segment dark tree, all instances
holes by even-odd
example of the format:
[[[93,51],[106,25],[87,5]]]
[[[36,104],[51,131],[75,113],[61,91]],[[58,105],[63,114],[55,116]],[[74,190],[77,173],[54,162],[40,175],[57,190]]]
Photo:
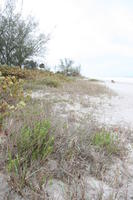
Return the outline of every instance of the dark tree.
[[[38,65],[36,61],[32,60],[26,60],[24,64],[24,68],[31,69],[36,69]]]
[[[44,63],[41,63],[39,66],[40,69],[45,69],[46,68]]]
[[[4,10],[0,13],[0,63],[2,64],[6,64],[10,66],[12,65],[19,66],[21,67],[24,62],[26,59],[30,59],[36,56],[44,55],[46,49],[46,45],[49,39],[49,36],[44,35],[46,34],[40,33],[38,31],[38,23],[35,22],[34,18],[28,16],[25,20],[21,14],[22,13],[17,13],[15,12],[15,8],[14,1],[8,1],[8,3]]]

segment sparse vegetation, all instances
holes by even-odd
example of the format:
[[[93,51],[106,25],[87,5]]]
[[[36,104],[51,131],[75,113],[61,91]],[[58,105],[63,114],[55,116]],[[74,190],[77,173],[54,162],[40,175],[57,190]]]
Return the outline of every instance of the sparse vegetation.
[[[68,190],[72,192],[66,195],[66,199],[73,199],[78,197],[78,188],[77,181],[82,187],[82,197],[86,198],[86,184],[84,180],[84,175],[91,176],[101,181],[103,180],[103,176],[113,162],[114,158],[123,157],[125,149],[121,147],[123,143],[122,142],[121,137],[116,137],[112,130],[102,131],[98,128],[98,124],[93,118],[92,112],[88,110],[83,115],[82,110],[90,108],[90,96],[108,94],[112,93],[108,89],[98,83],[76,78],[69,78],[63,75],[49,72],[41,72],[38,70],[30,70],[14,68],[1,69],[8,71],[4,78],[14,77],[15,73],[17,74],[15,80],[19,82],[19,76],[24,73],[24,91],[26,94],[28,88],[42,92],[47,95],[42,98],[41,100],[39,95],[38,98],[29,100],[23,109],[12,112],[10,115],[5,117],[3,123],[3,130],[6,134],[6,141],[3,145],[3,159],[6,164],[10,178],[10,183],[13,189],[26,198],[33,199],[33,196],[39,197],[39,199],[47,198],[47,189],[49,182],[55,179],[70,186]],[[27,195],[23,188],[28,187],[31,195],[27,197]],[[77,106],[77,101],[81,105]],[[50,162],[54,162],[51,166]],[[30,76],[30,81],[28,76]]]
[[[56,88],[60,86],[60,81],[55,77],[56,78],[52,77],[46,77],[46,78],[41,80],[41,84],[44,85],[51,87],[52,87]]]

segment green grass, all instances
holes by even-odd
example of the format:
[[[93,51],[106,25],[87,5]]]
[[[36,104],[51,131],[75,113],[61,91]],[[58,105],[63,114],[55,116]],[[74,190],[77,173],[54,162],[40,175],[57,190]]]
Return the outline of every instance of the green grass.
[[[92,138],[92,145],[96,146],[96,147],[104,149],[108,154],[117,154],[119,150],[118,145],[118,138],[114,135],[108,132],[104,131],[100,132],[99,132],[95,134]]]
[[[20,183],[21,187],[23,182],[24,183],[25,178],[28,171],[33,164],[36,160],[45,160],[48,155],[53,151],[54,139],[49,133],[51,127],[49,121],[44,121],[40,122],[36,122],[33,128],[31,128],[27,126],[21,129],[21,133],[16,139],[16,134],[11,134],[10,139],[10,143],[12,143],[11,148],[9,148],[8,158],[8,162],[7,167],[9,172],[12,173],[19,178]]]
[[[51,87],[52,87],[56,88],[60,86],[60,84],[59,80],[55,79],[57,78],[51,77],[47,77],[41,81],[41,84],[44,85]]]

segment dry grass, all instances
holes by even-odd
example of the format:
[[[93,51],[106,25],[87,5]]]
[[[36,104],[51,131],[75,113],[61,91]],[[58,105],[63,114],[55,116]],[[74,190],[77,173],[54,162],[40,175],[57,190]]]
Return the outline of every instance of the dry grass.
[[[53,76],[44,78],[39,80],[29,81],[25,82],[25,86],[24,84],[25,89],[39,90],[41,90],[44,94],[44,91],[55,92],[58,94],[64,94],[77,95],[81,96],[84,95],[93,96],[110,95],[108,96],[114,95],[114,92],[112,91],[103,84],[102,84],[99,82],[92,82],[87,80],[72,78],[68,78],[64,79],[60,77],[60,79],[57,75],[57,77],[51,77]],[[47,79],[49,83],[49,79],[51,83],[54,82],[50,87],[52,88],[48,88],[49,84],[47,86]],[[55,86],[54,84],[55,82]]]
[[[47,192],[47,185],[52,180],[60,180],[67,186],[65,198],[69,200],[86,199],[87,184],[84,177],[92,177],[101,182],[105,181],[104,175],[108,172],[110,166],[113,165],[113,161],[118,158],[123,159],[126,153],[126,147],[127,141],[123,140],[124,132],[122,135],[121,130],[116,132],[112,129],[104,128],[109,134],[117,134],[117,142],[113,143],[107,142],[101,145],[101,138],[98,143],[93,142],[94,136],[103,131],[103,128],[100,130],[98,124],[90,113],[79,116],[80,108],[78,111],[73,107],[75,102],[82,100],[82,97],[86,96],[94,96],[106,94],[111,94],[111,92],[101,84],[91,83],[86,80],[76,80],[65,83],[59,88],[53,88],[45,87],[45,92],[49,91],[49,95],[40,100],[31,100],[24,109],[18,112],[14,112],[10,118],[6,119],[4,130],[7,134],[7,139],[8,143],[6,143],[3,149],[6,153],[5,158],[6,163],[8,160],[8,149],[10,145],[15,146],[16,144],[16,139],[20,134],[20,130],[27,125],[32,128],[37,121],[41,121],[45,119],[49,120],[51,124],[50,132],[54,134],[55,139],[53,152],[45,159],[39,159],[36,161],[32,161],[32,167],[31,165],[26,169],[25,186],[26,190],[21,187],[15,175],[11,176],[10,184],[12,185],[13,189],[27,199],[49,199]],[[95,199],[102,199],[103,191],[102,189],[95,195]],[[14,144],[11,143],[10,138],[10,133],[14,133]],[[111,143],[111,150],[116,145],[115,151],[108,152],[108,147]],[[110,199],[114,200],[115,196],[110,195]],[[62,95],[67,94],[67,99]],[[107,183],[111,185],[110,181],[106,180]],[[87,103],[84,101],[85,107],[87,107]],[[68,108],[73,108],[73,111]],[[78,193],[80,188],[80,194]],[[40,83],[40,86],[43,87]]]
[[[106,94],[112,95],[113,93],[112,91],[105,87],[106,86],[100,83],[94,82],[88,81],[90,80],[75,79],[72,83],[68,84],[64,84],[63,87],[63,91],[67,93],[73,94],[86,95],[93,96],[97,96],[101,95]]]
[[[40,75],[42,76],[35,76],[35,78],[30,80],[25,80],[24,87],[24,89],[29,90],[29,89],[32,90],[43,90],[50,87],[51,88],[57,88],[63,85],[64,83],[71,82],[72,78],[69,78],[62,75],[50,73],[44,73],[44,72]]]

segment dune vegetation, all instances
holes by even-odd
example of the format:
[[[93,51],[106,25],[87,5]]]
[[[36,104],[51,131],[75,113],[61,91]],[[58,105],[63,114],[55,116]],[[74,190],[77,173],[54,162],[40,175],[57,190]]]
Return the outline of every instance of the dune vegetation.
[[[3,168],[3,173],[8,174],[9,178],[9,186],[12,187],[13,194],[19,195],[25,199],[50,199],[54,199],[56,194],[65,199],[85,199],[89,198],[87,190],[91,190],[86,182],[86,177],[90,180],[92,177],[101,183],[104,183],[104,176],[107,172],[112,164],[114,159],[123,159],[126,153],[125,140],[123,144],[122,134],[112,128],[104,127],[100,127],[93,115],[94,110],[97,109],[96,104],[92,104],[91,98],[101,98],[105,95],[109,98],[113,93],[102,84],[96,81],[87,80],[82,77],[71,77],[61,74],[48,71],[21,69],[17,67],[0,66],[0,111],[1,155],[0,164]],[[107,179],[108,184],[111,188],[113,183]],[[11,196],[10,188],[6,196]],[[108,197],[114,194],[112,189]],[[97,187],[98,194],[97,199],[100,191]],[[54,192],[53,187],[57,187]]]
[[[45,58],[47,47],[51,34],[46,34],[40,31],[39,24],[33,16],[25,16],[23,10],[23,1],[11,0],[5,0],[0,8],[0,200],[86,200],[122,200],[133,199],[133,188],[132,171],[133,165],[132,158],[133,146],[131,130],[129,128],[121,127],[120,124],[112,124],[114,116],[105,114],[110,113],[113,107],[121,113],[121,109],[114,107],[119,104],[119,99],[114,97],[118,96],[101,81],[93,78],[86,78],[81,76],[81,64],[69,58],[61,58],[58,63],[52,66],[48,65]],[[67,46],[62,46],[65,50]],[[117,104],[113,103],[117,100]],[[21,4],[19,9],[19,3]]]

